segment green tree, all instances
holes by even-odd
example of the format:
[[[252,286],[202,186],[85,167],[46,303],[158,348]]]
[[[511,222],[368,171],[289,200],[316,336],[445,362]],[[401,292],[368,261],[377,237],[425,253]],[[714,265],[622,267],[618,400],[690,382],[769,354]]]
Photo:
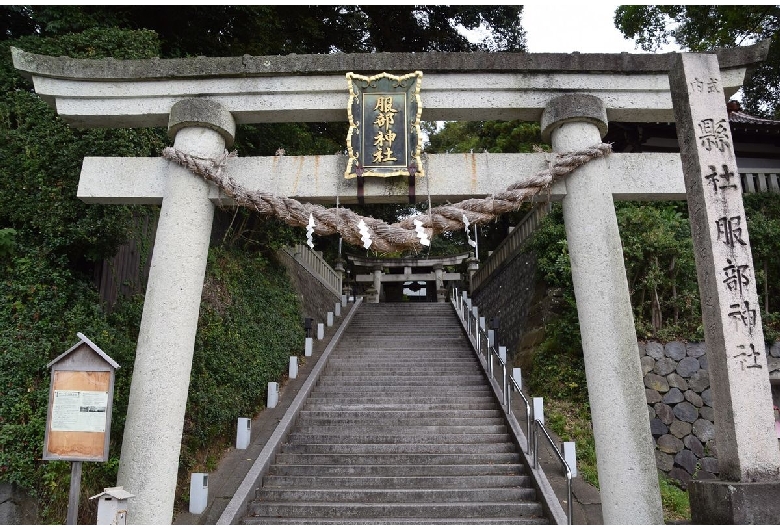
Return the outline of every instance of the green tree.
[[[682,48],[693,52],[710,50],[717,47],[731,47],[749,44],[765,39],[771,39],[769,54],[765,63],[759,66],[743,86],[745,109],[756,116],[780,117],[780,6],[772,5],[741,6],[737,5],[627,5],[617,7],[614,20],[616,27],[628,38],[634,38],[639,46],[646,51],[653,51],[673,41]]]
[[[3,8],[2,24],[7,38],[20,36],[35,31],[44,36],[51,36],[77,32],[96,27],[154,30],[160,36],[162,57],[203,56],[272,55],[294,53],[333,53],[456,51],[517,51],[525,48],[525,36],[520,19],[523,6],[450,6],[446,5],[394,6],[342,6],[336,5],[314,6],[211,6],[7,6]],[[472,44],[458,29],[458,25],[470,31],[482,27],[487,30],[481,41]]]

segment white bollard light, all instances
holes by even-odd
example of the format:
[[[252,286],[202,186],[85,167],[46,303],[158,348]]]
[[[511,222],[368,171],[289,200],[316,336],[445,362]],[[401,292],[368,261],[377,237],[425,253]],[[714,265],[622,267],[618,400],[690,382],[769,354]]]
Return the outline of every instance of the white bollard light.
[[[278,403],[278,382],[268,382],[268,395],[267,408],[275,408]]]
[[[569,467],[571,471],[571,477],[573,478],[577,477],[577,460],[576,453],[575,442],[569,441],[567,442],[563,442],[562,447],[562,452],[565,460]]]
[[[480,316],[482,317],[479,317],[479,325],[481,330],[484,331],[486,330],[486,320],[484,316]]]
[[[237,425],[236,445],[236,449],[240,449],[242,450],[247,448],[250,442],[251,432],[251,418],[238,418]]]
[[[543,397],[533,397],[533,416],[534,420],[539,420],[543,424],[545,423],[543,407]]]
[[[190,513],[198,515],[203,513],[207,507],[208,495],[208,473],[191,473],[190,499],[189,508]]]
[[[521,390],[522,390],[523,385],[522,384],[522,373],[521,368],[513,368],[512,373],[513,378],[514,378]]]
[[[324,338],[325,332],[324,323],[318,323],[318,327],[317,336],[318,340],[322,340]]]
[[[334,319],[334,313],[332,312],[328,312],[327,315],[327,326],[330,327],[333,325]]]
[[[340,303],[336,303],[334,306],[334,314],[336,317],[340,317],[341,315],[341,305]]]
[[[309,337],[308,337],[306,338],[305,339],[305,356],[309,358],[312,354],[313,346],[313,338]]]
[[[288,375],[289,379],[296,379],[298,372],[298,356],[290,356],[289,363]]]
[[[346,307],[348,301],[347,299],[347,295],[342,295],[341,298],[341,305],[344,307]]]
[[[506,347],[504,346],[499,346],[498,349],[498,354],[505,365],[506,363]]]
[[[495,341],[495,332],[493,329],[489,329],[488,332],[488,345],[493,348]]]

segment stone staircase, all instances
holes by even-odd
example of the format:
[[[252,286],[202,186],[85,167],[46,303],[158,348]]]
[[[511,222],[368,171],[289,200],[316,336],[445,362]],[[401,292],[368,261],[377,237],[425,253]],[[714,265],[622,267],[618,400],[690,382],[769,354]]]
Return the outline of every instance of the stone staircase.
[[[362,304],[333,353],[286,441],[266,475],[242,522],[249,524],[549,524],[499,406],[449,304]]]

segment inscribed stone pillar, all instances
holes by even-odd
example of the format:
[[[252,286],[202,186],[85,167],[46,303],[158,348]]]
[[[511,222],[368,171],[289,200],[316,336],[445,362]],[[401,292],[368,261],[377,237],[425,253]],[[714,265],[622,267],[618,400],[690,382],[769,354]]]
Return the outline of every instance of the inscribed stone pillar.
[[[340,297],[343,293],[344,280],[345,270],[345,262],[340,255],[336,258],[334,269],[336,273],[338,280],[338,290]]]
[[[476,273],[479,269],[479,260],[475,257],[474,253],[470,253],[466,261],[467,265],[467,271],[469,284],[469,288],[470,292],[474,292],[475,288],[473,278]]]
[[[435,279],[436,299],[437,302],[444,302],[446,298],[446,292],[444,288],[443,271],[443,264],[434,264],[433,267]]]
[[[214,207],[208,197],[208,183],[184,168],[171,163],[160,213],[138,341],[117,483],[136,496],[129,501],[133,524],[170,524],[172,520],[182,432],[202,289],[207,259]],[[174,147],[191,155],[208,158],[222,154],[226,146],[232,144],[236,126],[230,113],[217,103],[207,100],[184,100],[175,104],[170,113],[169,134],[175,137]]]
[[[379,303],[381,294],[381,287],[382,267],[377,265],[378,266],[374,266],[373,273],[373,287],[375,291],[374,299],[370,301],[374,303]]]
[[[670,81],[681,152],[697,271],[715,415],[715,432],[720,480],[737,483],[777,482],[780,478],[780,453],[774,431],[774,421],[764,338],[753,263],[740,183],[717,58],[714,54],[677,54],[670,72]],[[718,497],[702,504],[694,501],[701,490],[701,482],[691,489],[693,522],[777,524],[780,520],[777,510],[772,520],[743,519],[745,508],[731,508],[730,519],[715,519],[710,516],[731,502]],[[750,497],[750,491],[741,491],[738,495]],[[705,486],[706,490],[719,489],[718,485]],[[733,492],[739,485],[735,484],[729,488]]]
[[[659,487],[633,318],[620,239],[606,162],[596,158],[567,177],[563,210],[581,333],[596,449],[604,524],[662,524],[663,520]],[[551,142],[554,150],[559,153],[586,148],[599,143],[607,127],[606,111],[601,100],[589,95],[565,95],[550,101],[542,116],[543,138]]]

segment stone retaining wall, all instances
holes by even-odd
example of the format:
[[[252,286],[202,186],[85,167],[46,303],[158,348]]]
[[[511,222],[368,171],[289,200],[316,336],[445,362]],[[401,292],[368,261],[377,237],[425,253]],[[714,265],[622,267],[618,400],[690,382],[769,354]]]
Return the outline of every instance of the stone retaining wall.
[[[286,268],[293,287],[300,298],[303,317],[309,317],[314,319],[314,330],[316,334],[316,324],[326,322],[327,312],[334,312],[335,304],[341,301],[328,287],[302,265],[284,252],[280,251],[277,255],[278,259]]]
[[[651,431],[655,442],[657,468],[686,488],[691,478],[715,478],[718,474],[717,451],[714,439],[714,415],[706,351],[704,343],[692,343],[672,342],[665,344],[654,342],[639,343]],[[780,343],[775,343],[768,351],[773,358],[780,358]]]
[[[499,344],[506,346],[512,359],[522,336],[527,330],[526,324],[533,298],[536,279],[536,257],[531,253],[517,253],[490,275],[488,279],[482,283],[476,292],[470,294],[474,304],[478,307],[480,316],[485,316],[489,326],[490,320],[494,317],[499,317]]]

